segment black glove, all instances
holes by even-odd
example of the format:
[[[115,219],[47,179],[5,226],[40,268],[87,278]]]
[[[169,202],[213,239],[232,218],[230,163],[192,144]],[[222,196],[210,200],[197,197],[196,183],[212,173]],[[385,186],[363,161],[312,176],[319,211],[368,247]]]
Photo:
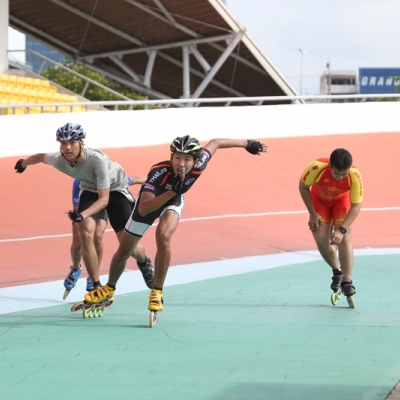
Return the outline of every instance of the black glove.
[[[246,149],[250,154],[256,155],[260,152],[262,151],[262,145],[260,142],[252,140],[248,140],[247,142],[248,142]]]
[[[82,216],[79,212],[72,210],[71,210],[67,212],[68,216],[74,224],[75,223],[79,223],[83,221],[83,217]]]
[[[25,160],[21,159],[19,159],[14,168],[15,169],[17,173],[23,173],[25,170],[27,168],[22,166],[22,162]]]
[[[183,189],[183,185],[184,183],[179,175],[175,175],[172,180],[171,185],[172,186],[171,188],[175,193],[180,194],[182,193]]]

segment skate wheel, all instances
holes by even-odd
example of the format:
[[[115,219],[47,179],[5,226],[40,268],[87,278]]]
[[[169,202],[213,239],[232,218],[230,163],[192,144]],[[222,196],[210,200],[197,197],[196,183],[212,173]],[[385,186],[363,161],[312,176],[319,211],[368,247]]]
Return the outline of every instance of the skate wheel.
[[[66,289],[63,296],[63,300],[65,300],[69,294],[71,290],[70,289]]]
[[[157,321],[157,312],[153,311],[150,311],[149,320],[149,327],[151,328],[155,326]]]
[[[102,307],[98,310],[98,317],[102,317],[104,314],[104,306]]]
[[[331,295],[331,304],[335,306],[339,300],[340,300],[342,296],[342,292],[341,289],[338,289],[337,292],[333,292]]]
[[[88,308],[86,306],[83,310],[83,318],[85,319],[89,318],[93,318],[94,316],[94,314],[95,310],[91,308],[93,307]]]
[[[349,307],[354,309],[355,307],[355,303],[353,297],[354,296],[351,296],[347,297],[348,307],[349,305]]]
[[[110,307],[114,302],[114,297],[109,298],[111,299],[106,300],[105,304],[104,302],[104,307]]]
[[[81,301],[76,303],[71,307],[71,311],[73,312],[76,312],[82,309],[83,309],[83,306],[85,304]]]
[[[101,308],[100,310],[100,308],[96,308],[93,310],[93,314],[94,318],[100,317]]]

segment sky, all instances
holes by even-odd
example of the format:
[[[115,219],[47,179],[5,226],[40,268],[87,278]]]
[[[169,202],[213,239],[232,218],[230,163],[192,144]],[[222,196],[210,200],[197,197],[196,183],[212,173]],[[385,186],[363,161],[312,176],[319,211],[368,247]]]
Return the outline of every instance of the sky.
[[[241,23],[264,54],[296,91],[304,95],[319,94],[319,80],[329,62],[331,71],[341,70],[357,72],[360,67],[400,67],[399,33],[400,15],[400,0],[229,0],[225,0],[225,4],[232,15]],[[19,49],[25,47],[23,35],[9,28],[9,49]]]
[[[299,94],[301,86],[303,95],[319,94],[319,80],[329,61],[331,71],[342,70],[358,72],[359,67],[400,67],[400,29],[400,0],[229,0],[225,0],[225,4],[233,16],[246,28],[248,33],[265,55]],[[303,56],[299,49],[305,50]]]

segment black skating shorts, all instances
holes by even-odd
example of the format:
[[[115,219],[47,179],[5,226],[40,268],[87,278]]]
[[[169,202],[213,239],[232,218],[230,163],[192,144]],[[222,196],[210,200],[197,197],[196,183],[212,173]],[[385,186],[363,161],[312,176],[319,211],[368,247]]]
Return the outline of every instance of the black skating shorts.
[[[111,224],[114,231],[117,232],[124,230],[125,225],[131,215],[135,202],[131,202],[123,193],[116,191],[110,191],[109,202],[106,208],[92,216],[91,216],[96,222],[100,219],[106,220],[107,213]],[[78,211],[79,212],[83,211],[90,207],[94,202],[98,200],[98,193],[87,191],[81,191],[80,200]]]

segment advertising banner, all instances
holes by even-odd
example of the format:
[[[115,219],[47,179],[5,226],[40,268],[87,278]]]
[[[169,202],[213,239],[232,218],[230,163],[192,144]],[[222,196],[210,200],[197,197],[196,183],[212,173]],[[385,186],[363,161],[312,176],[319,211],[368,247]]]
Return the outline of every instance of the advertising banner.
[[[400,93],[400,68],[359,68],[359,94],[375,94]]]

